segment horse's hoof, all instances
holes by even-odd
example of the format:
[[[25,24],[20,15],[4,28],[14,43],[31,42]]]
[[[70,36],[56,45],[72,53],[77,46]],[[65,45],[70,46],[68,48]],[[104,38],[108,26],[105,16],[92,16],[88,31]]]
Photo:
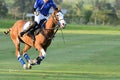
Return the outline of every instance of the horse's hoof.
[[[27,69],[32,69],[32,66],[29,62],[27,65]]]
[[[24,70],[28,69],[32,69],[32,65],[28,63],[27,65],[25,64],[23,65],[23,69],[26,69]]]
[[[36,62],[38,61],[34,60],[30,60],[29,63],[31,65],[36,65]]]
[[[27,69],[27,65],[25,63],[23,66],[23,69]]]

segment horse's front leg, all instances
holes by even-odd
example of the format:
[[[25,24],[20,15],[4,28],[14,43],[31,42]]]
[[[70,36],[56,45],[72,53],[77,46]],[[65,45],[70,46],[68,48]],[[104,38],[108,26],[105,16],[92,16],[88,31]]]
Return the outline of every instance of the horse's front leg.
[[[36,48],[39,52],[39,56],[34,60],[34,64],[38,64],[38,66],[41,62],[46,56],[46,51],[39,45],[37,45]]]
[[[35,63],[40,64],[42,60],[46,57],[46,53],[44,49],[42,48],[38,51],[40,52],[38,57],[36,58],[37,62]]]

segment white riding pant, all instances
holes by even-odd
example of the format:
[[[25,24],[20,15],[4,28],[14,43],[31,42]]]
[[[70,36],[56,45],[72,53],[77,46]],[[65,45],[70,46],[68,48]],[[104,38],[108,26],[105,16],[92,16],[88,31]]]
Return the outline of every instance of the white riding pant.
[[[45,16],[40,13],[37,14],[39,15],[35,15],[34,21],[38,22],[36,23],[39,24],[42,19],[48,19],[48,16]],[[23,27],[23,31],[28,29],[30,24],[30,21],[26,22],[26,23]]]
[[[44,14],[39,13],[38,15],[35,15],[34,21],[35,21],[39,24],[42,19],[48,19],[48,17],[43,15]]]

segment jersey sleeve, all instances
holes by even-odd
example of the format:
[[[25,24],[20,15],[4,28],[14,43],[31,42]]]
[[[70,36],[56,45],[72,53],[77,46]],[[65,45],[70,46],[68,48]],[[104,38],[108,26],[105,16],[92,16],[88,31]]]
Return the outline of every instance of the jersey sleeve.
[[[54,9],[55,11],[57,8],[57,7],[54,1],[52,0],[51,1],[51,5]]]
[[[38,1],[40,0],[36,0],[34,4],[34,5],[35,10],[38,6]]]

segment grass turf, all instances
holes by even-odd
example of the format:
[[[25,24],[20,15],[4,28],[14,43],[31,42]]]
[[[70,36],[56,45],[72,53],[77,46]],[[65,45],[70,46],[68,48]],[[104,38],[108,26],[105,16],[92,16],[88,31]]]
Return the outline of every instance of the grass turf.
[[[41,65],[35,66],[34,65],[32,70],[23,70],[22,67],[15,57],[15,49],[13,44],[9,36],[6,36],[1,33],[0,34],[0,80],[34,80],[32,79],[38,80],[42,79],[43,80],[120,80],[120,65],[119,61],[120,57],[119,51],[120,45],[120,34],[118,30],[101,30],[100,32],[97,30],[72,30],[68,29],[63,31],[64,35],[64,41],[62,38],[61,32],[59,31],[53,41],[51,45],[48,49],[47,52],[47,56]],[[37,57],[38,53],[35,49],[31,48],[28,52],[28,53],[32,59],[33,58]],[[23,43],[21,47],[23,48]]]

